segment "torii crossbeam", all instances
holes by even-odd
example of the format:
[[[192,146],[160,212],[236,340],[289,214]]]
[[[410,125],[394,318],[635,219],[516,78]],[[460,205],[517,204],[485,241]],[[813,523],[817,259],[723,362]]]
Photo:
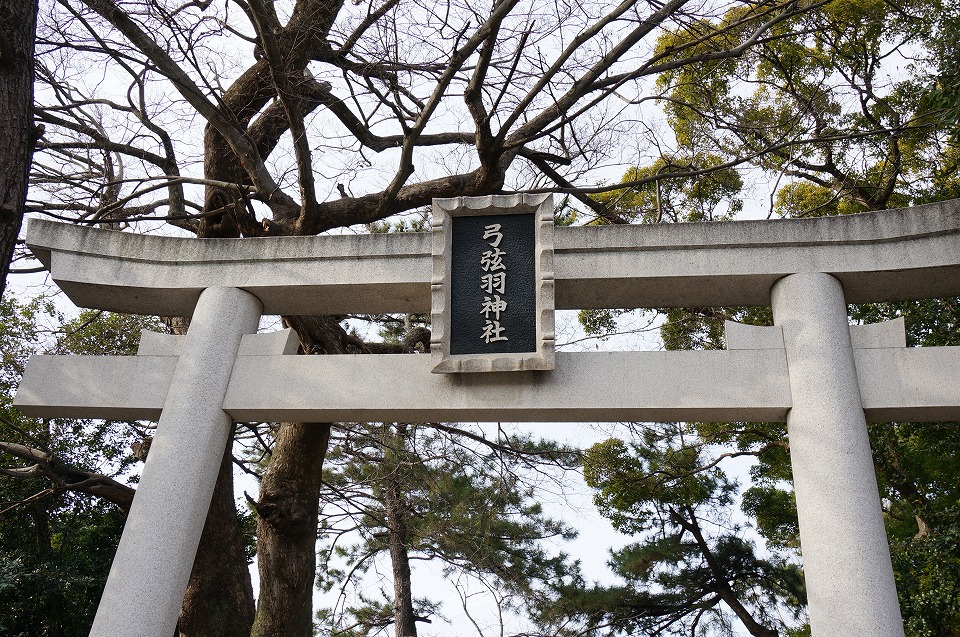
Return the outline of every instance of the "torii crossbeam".
[[[960,296],[960,200],[906,209],[829,218],[688,224],[556,228],[553,268],[556,308],[690,307],[718,305],[773,305],[774,327],[727,325],[727,351],[557,353],[555,370],[431,375],[431,357],[411,355],[294,356],[290,334],[254,335],[260,315],[430,311],[433,249],[429,233],[201,241],[120,233],[33,220],[26,241],[70,298],[80,307],[153,314],[194,316],[186,337],[147,335],[135,357],[32,357],[14,404],[26,415],[159,419],[158,428],[91,633],[97,637],[170,637],[176,621],[232,421],[430,420],[605,421],[642,420],[787,421],[811,623],[814,637],[902,637],[903,631],[865,423],[869,420],[960,421],[960,347],[905,348],[903,321],[848,327],[846,303]],[[520,196],[484,198],[471,204],[504,207],[543,200]],[[144,561],[161,566],[147,579],[140,571]]]

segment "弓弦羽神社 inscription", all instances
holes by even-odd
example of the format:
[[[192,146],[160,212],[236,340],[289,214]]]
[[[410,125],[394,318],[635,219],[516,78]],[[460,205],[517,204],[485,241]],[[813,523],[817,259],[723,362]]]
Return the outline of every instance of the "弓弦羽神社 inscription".
[[[531,353],[536,351],[535,265],[534,255],[535,225],[534,213],[524,214],[465,216],[452,218],[451,309],[450,354]]]
[[[491,224],[484,227],[483,239],[487,240],[492,249],[485,252],[481,255],[481,267],[485,272],[480,278],[481,289],[490,296],[485,296],[481,310],[484,316],[485,321],[481,338],[487,343],[501,340],[506,341],[510,338],[504,334],[505,329],[500,325],[500,314],[507,311],[507,303],[501,298],[501,294],[505,293],[507,272],[503,259],[506,253],[499,249],[499,245],[504,237],[501,231],[501,224]]]
[[[438,373],[537,370],[554,369],[553,204],[549,195],[498,195],[484,198],[459,198],[434,201],[433,211],[432,350],[436,363],[433,371]]]
[[[507,303],[499,296],[506,292],[506,267],[503,261],[505,254],[499,247],[503,237],[501,224],[491,224],[484,227],[483,239],[493,248],[481,254],[481,268],[486,272],[480,276],[481,289],[487,294],[493,296],[484,296],[483,305],[481,311],[484,315],[485,323],[481,337],[487,343],[499,340],[509,341],[509,337],[503,334],[504,329],[500,324],[500,313],[507,311]]]

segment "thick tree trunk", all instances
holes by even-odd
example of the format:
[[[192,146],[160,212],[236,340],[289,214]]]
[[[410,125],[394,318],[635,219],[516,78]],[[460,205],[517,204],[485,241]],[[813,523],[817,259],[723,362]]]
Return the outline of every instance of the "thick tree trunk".
[[[254,505],[259,517],[257,529],[260,593],[251,637],[311,637],[313,630],[312,600],[316,570],[316,538],[319,510],[319,493],[322,465],[330,435],[330,424],[312,423],[282,423],[274,447],[269,466],[262,480],[259,500]]]
[[[38,134],[34,126],[33,113],[33,90],[34,46],[38,0],[22,0],[0,3],[0,132],[0,234],[0,293],[3,292],[16,241],[22,224],[30,164]]]
[[[395,637],[417,637],[415,610],[413,606],[411,574],[408,550],[408,528],[407,523],[409,511],[403,496],[403,482],[400,476],[400,462],[389,462],[392,455],[395,461],[398,449],[390,450],[390,439],[394,437],[394,443],[399,446],[403,444],[406,425],[397,425],[397,436],[384,436],[388,442],[385,451],[388,460],[386,468],[388,472],[383,481],[383,494],[388,527],[388,540],[394,585],[394,615]],[[385,430],[389,431],[390,425],[384,425]]]
[[[244,551],[244,540],[238,524],[234,498],[233,464],[230,444],[223,458],[216,486],[179,618],[179,637],[249,637],[254,617],[254,601],[251,579]]]
[[[257,528],[258,566],[260,577],[260,591],[255,621],[251,637],[310,637],[312,633],[312,602],[316,573],[316,537],[319,514],[319,491],[322,478],[322,466],[330,436],[330,424],[310,423],[282,423],[275,441],[268,469],[262,481],[259,500],[254,505],[259,517]],[[300,340],[302,354],[343,354],[355,343],[334,317],[320,316],[284,317],[285,324],[295,329]]]

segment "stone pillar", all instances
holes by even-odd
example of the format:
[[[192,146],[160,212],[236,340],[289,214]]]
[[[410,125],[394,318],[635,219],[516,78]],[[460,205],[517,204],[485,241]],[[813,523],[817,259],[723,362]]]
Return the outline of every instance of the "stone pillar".
[[[798,273],[777,281],[771,293],[775,321],[783,330],[792,401],[787,421],[812,637],[903,637],[904,633],[860,394],[842,286],[837,279],[825,273]]]
[[[243,333],[256,333],[262,307],[257,297],[236,288],[208,288],[201,295],[185,340],[150,450],[92,628],[90,637],[171,637],[174,632],[231,427],[231,419],[221,408]]]

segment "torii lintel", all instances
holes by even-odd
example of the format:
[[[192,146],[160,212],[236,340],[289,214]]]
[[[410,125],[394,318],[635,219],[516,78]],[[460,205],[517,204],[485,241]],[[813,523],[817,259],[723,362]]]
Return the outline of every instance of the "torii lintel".
[[[772,285],[784,276],[801,272],[826,272],[840,280],[848,303],[906,300],[960,295],[960,199],[914,207],[836,217],[703,223],[556,227],[554,263],[556,309],[689,307],[769,305]],[[361,235],[202,240],[107,231],[42,220],[30,220],[26,241],[64,292],[80,307],[171,316],[190,316],[201,291],[209,287],[239,287],[258,297],[268,315],[429,312],[430,302],[432,239],[430,233],[401,233]]]

